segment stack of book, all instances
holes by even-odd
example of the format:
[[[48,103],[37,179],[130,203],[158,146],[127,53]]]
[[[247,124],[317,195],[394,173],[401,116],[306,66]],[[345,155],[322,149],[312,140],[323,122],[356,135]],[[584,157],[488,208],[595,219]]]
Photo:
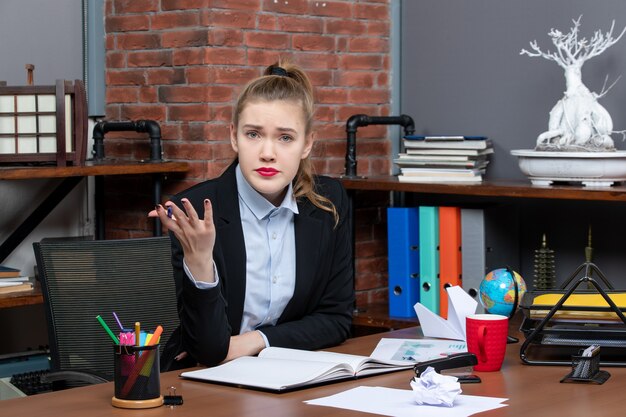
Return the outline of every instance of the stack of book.
[[[21,270],[1,265],[0,266],[0,294],[4,294],[16,292],[27,291],[31,290],[33,287],[32,282],[30,282],[29,277],[21,276]]]
[[[405,153],[400,153],[394,161],[400,168],[401,173],[398,177],[401,182],[465,182],[474,183],[481,182],[489,161],[488,156],[493,153],[492,141],[483,136],[405,136],[404,141]]]

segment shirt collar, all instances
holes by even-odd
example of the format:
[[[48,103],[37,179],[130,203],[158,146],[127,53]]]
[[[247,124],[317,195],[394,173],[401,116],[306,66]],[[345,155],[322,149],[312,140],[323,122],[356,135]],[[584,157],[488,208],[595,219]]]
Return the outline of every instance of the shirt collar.
[[[291,183],[289,183],[286,195],[280,205],[281,206],[276,207],[266,199],[248,183],[242,173],[239,164],[236,167],[236,178],[238,193],[239,197],[255,216],[259,220],[264,218],[273,212],[282,208],[290,210],[295,214],[299,214],[297,204],[293,195],[293,188]]]

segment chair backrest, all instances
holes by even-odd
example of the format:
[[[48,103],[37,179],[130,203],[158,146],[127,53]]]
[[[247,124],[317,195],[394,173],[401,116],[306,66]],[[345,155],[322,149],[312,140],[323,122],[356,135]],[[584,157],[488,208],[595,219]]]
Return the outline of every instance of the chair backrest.
[[[96,316],[100,315],[116,335],[121,331],[112,314],[116,313],[125,328],[132,329],[136,321],[140,322],[142,330],[153,331],[159,323],[164,329],[161,339],[161,350],[179,323],[171,259],[169,236],[137,239],[115,240],[84,240],[46,239],[33,244],[44,298],[50,345],[52,370],[86,370],[99,373],[112,379],[113,369],[113,341],[97,321]]]

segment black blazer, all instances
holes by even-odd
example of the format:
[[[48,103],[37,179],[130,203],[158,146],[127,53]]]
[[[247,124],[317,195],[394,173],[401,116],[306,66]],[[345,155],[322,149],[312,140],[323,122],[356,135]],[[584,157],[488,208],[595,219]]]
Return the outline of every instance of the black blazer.
[[[316,191],[333,202],[339,214],[339,222],[336,227],[332,214],[316,207],[306,198],[297,201],[299,212],[294,219],[296,254],[296,280],[294,294],[275,326],[268,326],[261,329],[272,346],[306,349],[318,349],[339,344],[349,337],[354,297],[352,250],[352,232],[349,203],[346,192],[338,181],[327,177],[317,176],[315,180]],[[208,197],[212,202],[214,223],[216,228],[216,241],[213,253],[220,281],[216,288],[200,290],[184,275],[182,246],[172,234],[172,259],[177,291],[181,325],[169,341],[164,353],[163,370],[191,365],[195,362],[210,366],[220,363],[227,355],[231,335],[239,335],[244,305],[246,278],[246,253],[240,215],[235,171],[236,161],[220,177],[199,184],[177,195],[173,200],[180,207],[180,198],[187,197],[201,217],[204,213],[203,200]],[[181,351],[187,351],[193,360],[182,364],[172,364],[171,357]]]

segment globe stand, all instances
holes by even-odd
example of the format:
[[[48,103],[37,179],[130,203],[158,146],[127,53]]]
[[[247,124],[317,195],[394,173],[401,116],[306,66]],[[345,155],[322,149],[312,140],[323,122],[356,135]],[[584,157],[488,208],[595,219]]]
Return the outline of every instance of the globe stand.
[[[509,315],[509,322],[511,321],[516,312],[519,305],[519,287],[513,271],[508,267],[505,268],[511,275],[513,279],[514,287],[514,301],[512,309]],[[515,337],[508,335],[507,338],[507,344],[511,344],[518,343],[519,339]]]

